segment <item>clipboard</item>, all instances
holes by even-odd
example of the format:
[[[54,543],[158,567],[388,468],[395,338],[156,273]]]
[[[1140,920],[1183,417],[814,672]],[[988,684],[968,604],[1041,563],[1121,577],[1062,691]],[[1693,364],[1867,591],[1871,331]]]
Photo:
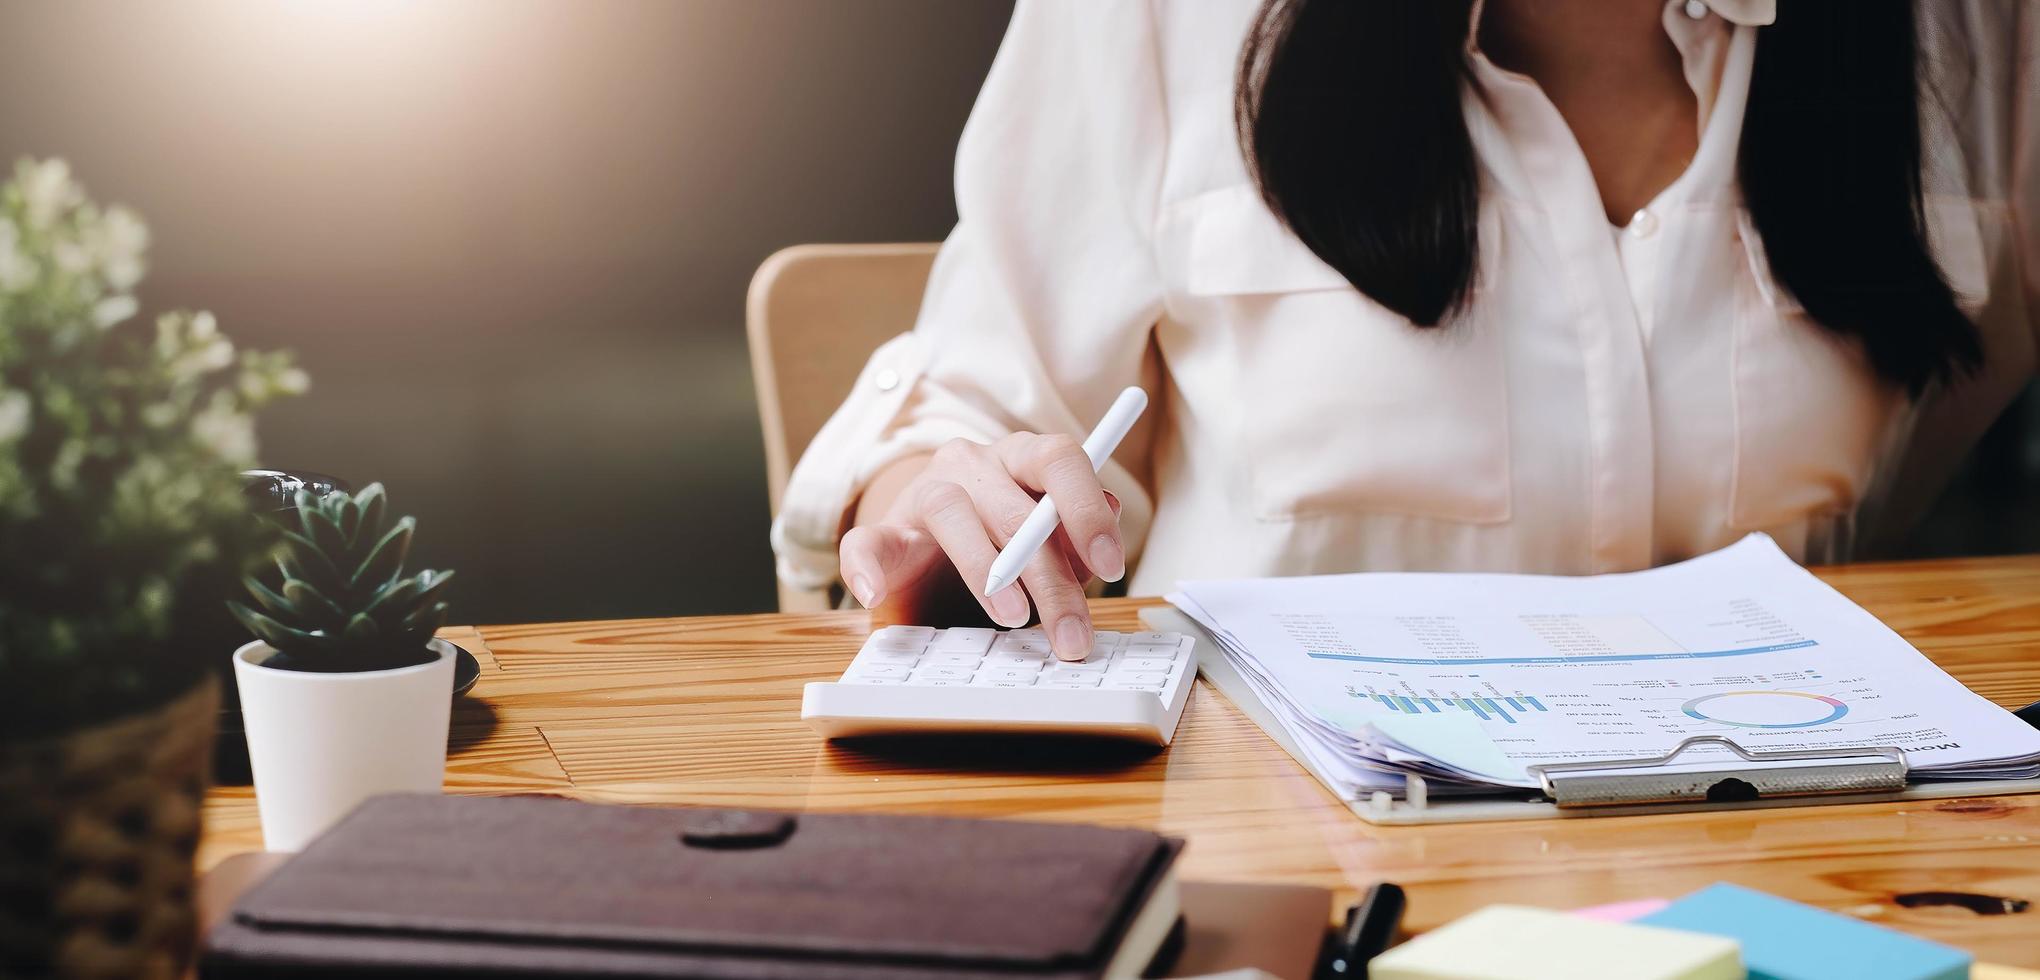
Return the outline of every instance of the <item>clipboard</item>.
[[[1893,801],[1916,801],[2040,792],[2040,779],[1994,779],[1911,782],[1903,753],[1895,748],[1846,749],[1811,752],[1752,752],[1720,736],[1699,736],[1661,757],[1531,766],[1542,790],[1503,790],[1480,796],[1434,796],[1421,776],[1409,776],[1405,798],[1398,800],[1385,793],[1344,803],[1356,816],[1376,825],[1396,825],[1592,817]],[[1171,606],[1141,608],[1139,618],[1151,629],[1198,637],[1198,668],[1202,676],[1319,782],[1329,787],[1332,782],[1302,753],[1267,705],[1225,658],[1216,639],[1193,619]],[[1729,750],[1735,764],[1681,771],[1676,764],[1693,749],[1709,744]]]

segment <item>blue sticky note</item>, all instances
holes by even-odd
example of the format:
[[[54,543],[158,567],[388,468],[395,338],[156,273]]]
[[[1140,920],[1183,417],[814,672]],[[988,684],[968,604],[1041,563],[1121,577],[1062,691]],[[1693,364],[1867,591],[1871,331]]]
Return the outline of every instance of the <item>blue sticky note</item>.
[[[1967,980],[1973,957],[1959,950],[1845,916],[1727,883],[1719,883],[1680,899],[1661,910],[1637,919],[1636,923],[1730,937],[1739,941],[1751,980],[1818,980],[1843,976],[1859,980]]]

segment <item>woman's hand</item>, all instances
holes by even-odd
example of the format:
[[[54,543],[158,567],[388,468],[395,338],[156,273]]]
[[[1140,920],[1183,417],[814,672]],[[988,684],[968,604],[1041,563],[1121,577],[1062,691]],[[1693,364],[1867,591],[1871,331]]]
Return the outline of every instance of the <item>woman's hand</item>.
[[[1011,628],[1027,624],[1030,596],[1057,657],[1078,660],[1089,654],[1092,630],[1083,588],[1091,574],[1113,582],[1125,573],[1125,551],[1118,524],[1119,501],[1102,487],[1080,444],[1069,436],[1016,433],[990,445],[955,439],[941,447],[887,505],[882,519],[853,528],[841,539],[840,569],[851,594],[869,609],[885,604],[914,610],[931,592],[953,588],[957,577],[995,623]],[[996,554],[1020,528],[1042,493],[1055,499],[1061,525],[1023,570],[1019,583],[989,597],[981,593]]]

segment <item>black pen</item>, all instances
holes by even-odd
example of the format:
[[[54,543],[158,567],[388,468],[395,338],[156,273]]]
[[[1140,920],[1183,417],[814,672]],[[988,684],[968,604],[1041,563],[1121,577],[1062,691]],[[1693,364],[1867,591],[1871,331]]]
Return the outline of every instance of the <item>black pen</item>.
[[[1334,942],[1320,971],[1320,976],[1331,978],[1363,978],[1367,976],[1367,962],[1387,949],[1398,931],[1406,902],[1404,890],[1396,884],[1384,882],[1371,887],[1360,903],[1348,909],[1343,930]]]

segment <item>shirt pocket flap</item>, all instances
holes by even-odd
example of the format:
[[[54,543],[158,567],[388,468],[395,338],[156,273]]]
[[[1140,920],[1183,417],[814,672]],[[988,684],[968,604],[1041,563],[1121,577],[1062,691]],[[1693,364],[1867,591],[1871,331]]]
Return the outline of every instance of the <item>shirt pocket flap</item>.
[[[1253,185],[1236,185],[1194,196],[1171,207],[1164,221],[1164,237],[1177,237],[1177,254],[1182,256],[1182,281],[1174,285],[1190,297],[1244,296],[1352,289],[1350,282],[1299,239],[1273,214]],[[1483,206],[1478,218],[1479,266],[1472,291],[1477,294],[1488,291],[1495,270],[1500,270],[1502,225],[1495,208]]]
[[[1352,288],[1346,279],[1288,230],[1268,208],[1252,185],[1237,185],[1197,196],[1176,205],[1172,217],[1189,236],[1184,268],[1184,293],[1193,296],[1216,296],[1298,292]]]

